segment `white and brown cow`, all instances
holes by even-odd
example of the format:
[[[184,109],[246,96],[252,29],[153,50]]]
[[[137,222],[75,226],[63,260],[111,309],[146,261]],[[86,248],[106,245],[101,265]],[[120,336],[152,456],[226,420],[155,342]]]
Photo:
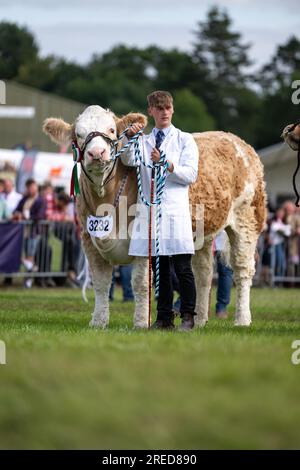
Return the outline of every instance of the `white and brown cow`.
[[[213,264],[212,259],[212,242],[217,232],[224,228],[229,236],[231,251],[231,264],[234,270],[234,277],[237,290],[235,325],[251,325],[250,302],[250,289],[255,269],[255,262],[254,258],[257,239],[264,225],[266,213],[265,206],[266,199],[262,165],[258,156],[250,146],[233,134],[218,131],[193,134],[200,153],[198,179],[190,188],[190,200],[192,207],[200,204],[204,205],[204,243],[202,248],[196,251],[193,257],[193,266],[197,290],[197,300],[195,325],[203,326],[208,320],[209,293],[211,286]],[[76,120],[74,124],[69,124],[60,119],[52,118],[47,119],[44,124],[44,131],[57,144],[68,143],[76,138],[79,146],[84,148],[84,162],[85,172],[81,172],[80,181],[80,194],[77,199],[77,209],[83,232],[83,245],[91,268],[95,295],[95,306],[90,326],[106,328],[109,321],[109,303],[108,296],[113,265],[133,262],[133,272],[132,281],[135,299],[134,327],[146,329],[148,322],[147,258],[128,256],[129,238],[112,237],[105,240],[92,237],[86,232],[86,222],[89,215],[100,215],[97,211],[105,204],[113,204],[124,176],[128,170],[119,159],[114,169],[110,160],[110,145],[108,140],[98,134],[84,146],[85,139],[93,131],[101,132],[114,139],[131,123],[138,121],[146,125],[147,119],[144,115],[132,113],[119,119],[110,111],[97,106],[89,106]],[[130,169],[123,193],[128,199],[128,208],[137,201],[137,187],[135,169]],[[117,235],[133,222],[134,212],[119,225],[122,208],[116,206],[115,219]],[[195,229],[196,221],[193,217],[193,225]]]

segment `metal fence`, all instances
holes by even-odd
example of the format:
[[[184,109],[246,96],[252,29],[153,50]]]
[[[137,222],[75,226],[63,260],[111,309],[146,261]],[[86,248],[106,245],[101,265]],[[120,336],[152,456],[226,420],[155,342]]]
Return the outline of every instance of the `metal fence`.
[[[274,288],[277,284],[284,285],[288,285],[300,286],[300,236],[296,237],[293,241],[298,247],[296,257],[292,256],[291,249],[290,239],[286,238],[282,246],[269,245],[267,259],[264,260],[264,253],[266,249],[263,242],[264,238],[264,234],[262,234],[258,242],[258,247],[259,259],[256,267],[255,284],[259,286],[264,284],[264,273],[267,274],[267,280],[266,284]],[[293,249],[293,254],[295,254],[295,245]]]
[[[7,266],[17,250],[19,254],[19,270],[12,272],[8,269],[6,270],[2,268],[1,273],[3,276],[16,277],[31,277],[35,278],[42,277],[66,277],[70,271],[77,273],[80,269],[83,262],[83,258],[80,239],[76,225],[70,222],[38,221],[40,222],[26,221],[6,223],[6,228],[8,229],[16,224],[22,227],[21,247],[13,245],[10,247],[8,242],[7,244],[7,250],[14,250],[7,254]],[[28,268],[29,260],[32,260],[32,267]],[[2,250],[6,249],[2,243]]]
[[[277,266],[278,262],[276,254],[275,247],[271,247],[271,253],[270,274],[270,284],[272,287],[278,284],[292,284],[296,285],[296,284],[300,285],[300,263],[292,263],[289,258],[288,248],[288,244],[286,242],[285,247],[285,254],[286,266],[282,272],[280,273],[277,272]]]

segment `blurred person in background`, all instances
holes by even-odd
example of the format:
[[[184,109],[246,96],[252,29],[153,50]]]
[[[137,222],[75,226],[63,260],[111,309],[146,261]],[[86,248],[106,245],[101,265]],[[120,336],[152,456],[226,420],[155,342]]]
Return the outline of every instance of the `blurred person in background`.
[[[11,179],[7,178],[5,179],[4,180],[4,195],[8,210],[10,215],[11,215],[16,208],[23,196],[19,193],[15,191],[14,186],[14,185]]]
[[[286,252],[286,242],[287,238],[291,236],[291,227],[286,221],[286,214],[284,209],[281,206],[276,212],[270,226],[270,240],[271,242],[273,255],[272,260],[272,269],[276,276],[285,276],[287,267]]]
[[[300,228],[300,213],[297,209],[293,201],[287,201],[283,204],[283,208],[285,211],[286,222],[290,225],[291,229],[291,234],[288,240],[288,275],[293,277],[299,275],[298,271],[300,259],[299,252]]]
[[[6,194],[5,193],[5,179],[1,178],[0,181],[0,221],[4,221],[8,219],[9,219],[10,215],[5,198]],[[4,286],[8,286],[12,285],[12,278],[8,276],[4,278],[3,284]]]
[[[54,202],[53,206],[51,210],[48,209],[47,219],[53,221],[70,222],[74,223],[74,208],[70,198],[65,192],[61,192],[54,195]]]
[[[271,258],[272,244],[270,234],[270,229],[272,217],[269,213],[268,215],[268,219],[266,223],[263,231],[260,236],[262,243],[261,261],[260,284],[262,287],[267,286],[271,286]]]
[[[80,240],[76,229],[75,220],[75,207],[69,196],[66,193],[62,192],[55,195],[55,199],[54,210],[49,214],[48,219],[56,222],[54,232],[56,237],[62,241],[62,253],[61,272],[67,272],[67,278],[64,285],[70,287],[78,287],[76,268],[80,250]]]
[[[0,180],[0,200],[5,198],[5,181],[2,177]]]
[[[52,249],[48,242],[51,231],[50,225],[45,221],[41,227],[39,240],[36,252],[35,263],[38,267],[38,271],[42,273],[49,272],[51,271]],[[53,212],[55,207],[55,202],[54,189],[50,181],[46,181],[40,189],[40,195],[44,201],[45,207],[45,219],[47,220]],[[52,278],[39,276],[35,280],[35,284],[39,287],[55,287],[56,285]]]
[[[46,181],[48,182],[45,182],[41,189],[41,195],[45,201],[45,217],[47,220],[51,220],[51,216],[53,212],[55,209],[55,196],[54,189],[50,181]]]
[[[230,302],[230,298],[233,279],[233,271],[231,267],[227,265],[225,261],[222,256],[222,252],[225,251],[226,245],[228,242],[228,238],[225,230],[221,230],[217,235],[214,240],[215,256],[217,267],[218,276],[217,287],[216,300],[217,298],[216,307],[216,317],[220,319],[225,319],[228,317],[227,308]]]
[[[114,300],[114,288],[115,284],[116,272],[118,270],[123,293],[123,302],[133,301],[134,300],[134,296],[131,283],[132,271],[132,265],[130,264],[128,265],[123,265],[115,266],[113,270],[111,288],[110,286],[109,296],[109,300]]]
[[[12,215],[12,220],[17,221],[27,221],[31,223],[26,226],[24,232],[24,246],[25,256],[22,261],[28,273],[39,270],[38,269],[34,262],[37,246],[40,236],[40,229],[38,222],[45,218],[45,204],[44,199],[40,196],[37,183],[31,178],[26,181],[26,189],[25,194],[18,204]],[[31,288],[33,281],[31,277],[25,278],[24,287]]]
[[[5,181],[4,179],[0,179],[0,221],[5,220],[9,218],[9,212],[7,206],[7,204],[5,198]]]
[[[3,221],[9,219],[9,213],[5,199],[0,197],[0,221]]]

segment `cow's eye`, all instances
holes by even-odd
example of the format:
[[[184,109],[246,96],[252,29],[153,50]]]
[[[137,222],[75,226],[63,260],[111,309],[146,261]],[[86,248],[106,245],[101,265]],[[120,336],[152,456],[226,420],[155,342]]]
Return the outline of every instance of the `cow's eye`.
[[[83,134],[82,133],[76,132],[76,137],[79,139],[83,139]]]
[[[110,132],[114,134],[115,133],[115,129],[114,128],[110,128]]]

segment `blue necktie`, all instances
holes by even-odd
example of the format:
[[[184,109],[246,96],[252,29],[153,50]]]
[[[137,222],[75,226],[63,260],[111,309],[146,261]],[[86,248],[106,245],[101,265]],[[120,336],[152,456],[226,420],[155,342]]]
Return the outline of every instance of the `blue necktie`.
[[[165,135],[163,131],[161,130],[160,129],[157,133],[156,138],[156,148],[159,149],[165,137]]]

